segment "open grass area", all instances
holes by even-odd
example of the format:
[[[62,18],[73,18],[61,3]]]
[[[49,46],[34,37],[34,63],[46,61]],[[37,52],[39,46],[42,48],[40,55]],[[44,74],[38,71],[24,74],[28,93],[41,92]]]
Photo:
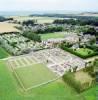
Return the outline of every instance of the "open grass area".
[[[77,94],[77,92],[65,83],[62,82],[61,79],[57,81],[51,83],[37,88],[35,88],[29,91],[25,92],[22,91],[20,86],[15,79],[12,74],[9,70],[5,64],[5,62],[4,61],[0,61],[0,100],[95,100],[95,93],[96,95],[95,87],[92,88],[80,94]]]
[[[95,52],[93,50],[86,48],[80,48],[75,51],[75,52],[84,56],[88,56],[89,54],[93,54]]]
[[[0,48],[0,59],[2,59],[8,57],[9,55],[1,46]]]
[[[98,88],[98,86],[96,86],[87,90],[82,93],[81,92],[81,96],[84,96],[85,99],[83,100],[96,100],[96,95],[97,93],[96,88]]]
[[[35,87],[40,85],[43,84],[47,83],[57,78],[57,75],[56,75],[51,71],[43,64],[39,63],[41,64],[34,64],[31,66],[23,67],[15,69],[15,73],[16,72],[19,79],[18,80],[22,83],[24,88],[27,89]]]
[[[64,38],[64,37],[66,33],[64,32],[55,32],[57,33],[53,33],[41,34],[41,39],[44,40],[50,39],[53,38]]]

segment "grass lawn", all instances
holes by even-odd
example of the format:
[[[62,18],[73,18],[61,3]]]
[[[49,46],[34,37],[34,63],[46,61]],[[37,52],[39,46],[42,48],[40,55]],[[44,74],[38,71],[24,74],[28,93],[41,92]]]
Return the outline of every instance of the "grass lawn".
[[[87,55],[92,54],[95,52],[92,50],[87,48],[83,49],[85,48],[80,48],[75,51],[75,52],[84,56],[89,56]],[[89,52],[90,52],[91,53],[89,53]]]
[[[97,85],[96,87],[95,87],[92,88],[87,90],[82,93],[81,92],[81,97],[82,95],[85,99],[86,100],[96,100],[96,95],[97,93],[96,88],[97,87],[98,88],[98,87]]]
[[[0,47],[0,59],[2,59],[8,57],[9,55],[4,49]]]
[[[42,40],[46,40],[52,38],[64,38],[65,34],[65,32],[55,32],[57,33],[53,33],[41,34],[41,38]]]
[[[31,66],[23,67],[15,69],[15,71],[17,74],[19,79],[23,85],[25,89],[31,88],[38,85],[46,83],[58,77],[56,76],[58,75],[56,75],[51,71],[43,64],[39,63],[41,64],[34,64]]]
[[[0,100],[95,100],[95,87],[88,90],[80,94],[77,94],[74,89],[73,89],[65,83],[62,82],[61,79],[57,81],[51,83],[37,88],[35,88],[29,91],[25,92],[22,91],[21,87],[18,86],[20,86],[17,82],[15,78],[13,77],[12,73],[8,70],[7,66],[6,66],[4,61],[0,61]],[[86,99],[83,99],[84,98]]]

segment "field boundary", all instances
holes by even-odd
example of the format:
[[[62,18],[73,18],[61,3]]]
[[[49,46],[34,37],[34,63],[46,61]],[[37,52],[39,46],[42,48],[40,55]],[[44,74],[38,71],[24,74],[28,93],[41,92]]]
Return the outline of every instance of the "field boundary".
[[[32,86],[29,88],[25,88],[23,84],[23,83],[18,75],[14,70],[15,69],[12,69],[14,73],[14,74],[16,77],[19,83],[25,92],[26,91],[27,91],[31,89],[39,87],[46,84],[50,83],[59,79],[60,78],[62,77],[60,76],[58,76],[58,77],[48,81],[37,85]]]
[[[59,79],[60,78],[62,77],[57,75],[57,77],[53,79],[46,82],[44,82],[40,84],[32,86],[28,88],[25,88],[25,87],[19,76],[11,64],[7,62],[7,64],[10,68],[12,72],[16,78],[16,79],[19,83],[21,87],[22,87],[24,91],[27,91],[34,88],[40,87],[40,86],[48,84]],[[18,69],[17,67],[16,69]]]

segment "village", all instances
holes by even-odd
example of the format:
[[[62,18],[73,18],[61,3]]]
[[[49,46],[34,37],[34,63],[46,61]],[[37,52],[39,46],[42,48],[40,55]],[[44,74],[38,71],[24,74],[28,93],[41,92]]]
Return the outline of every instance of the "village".
[[[94,86],[95,82],[95,66],[97,66],[98,56],[98,50],[97,29],[95,26],[91,25],[73,25],[72,23],[78,19],[70,19],[72,18],[67,19],[51,18],[51,22],[50,19],[45,17],[43,19],[47,18],[47,22],[46,20],[40,23],[39,24],[39,19],[43,17],[30,17],[29,20],[27,16],[27,20],[23,20],[21,21],[18,19],[10,18],[12,19],[5,22],[1,22],[2,24],[1,26],[5,24],[6,23],[10,28],[11,26],[13,30],[9,29],[8,28],[0,31],[0,55],[1,53],[0,58],[5,63],[9,70],[15,80],[19,82],[19,87],[21,87],[21,90],[27,92],[34,89],[39,88],[57,81],[62,81],[66,84],[70,85],[79,93],[81,93]],[[64,21],[73,21],[69,24],[65,23],[61,23]],[[77,86],[78,83],[78,88]]]

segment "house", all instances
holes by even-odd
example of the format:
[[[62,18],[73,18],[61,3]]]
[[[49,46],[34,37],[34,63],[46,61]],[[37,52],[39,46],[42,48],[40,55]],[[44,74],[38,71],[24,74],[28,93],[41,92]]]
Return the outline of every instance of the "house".
[[[71,44],[74,44],[79,42],[79,36],[75,34],[69,34],[65,36],[65,41]]]

